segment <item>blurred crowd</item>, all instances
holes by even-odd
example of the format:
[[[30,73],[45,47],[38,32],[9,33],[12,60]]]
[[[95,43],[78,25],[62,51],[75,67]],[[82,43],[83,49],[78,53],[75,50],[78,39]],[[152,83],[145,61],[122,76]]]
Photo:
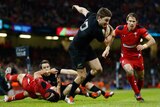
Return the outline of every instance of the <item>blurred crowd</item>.
[[[93,12],[97,12],[98,9],[103,6],[108,8],[113,12],[113,16],[111,21],[111,25],[116,26],[120,24],[125,23],[125,19],[126,15],[130,12],[134,12],[138,14],[139,18],[139,22],[144,26],[150,29],[151,31],[160,32],[160,24],[156,24],[160,22],[160,1],[156,0],[140,0],[142,1],[136,0],[112,0],[114,1],[106,0],[55,0],[6,0],[0,0],[0,19],[8,20],[15,23],[26,24],[38,27],[48,27],[55,28],[59,26],[62,26],[77,27],[81,24],[83,20],[83,16],[72,10],[72,5],[75,4],[86,7],[89,10]]]

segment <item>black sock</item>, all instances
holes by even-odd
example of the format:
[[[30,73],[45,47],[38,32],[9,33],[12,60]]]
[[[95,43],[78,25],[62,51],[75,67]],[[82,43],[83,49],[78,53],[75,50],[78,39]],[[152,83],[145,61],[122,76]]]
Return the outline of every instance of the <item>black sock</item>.
[[[79,91],[78,95],[84,95],[81,89],[80,92]]]
[[[82,85],[83,86],[85,87],[86,83],[92,80],[95,76],[93,75],[89,72],[87,76],[83,82]]]
[[[100,89],[94,85],[90,90],[90,91],[95,92],[99,91]]]
[[[90,91],[95,92],[99,91],[100,90],[103,96],[104,94],[105,96],[105,92],[94,85],[90,90]]]
[[[74,94],[79,85],[79,83],[78,85],[75,81],[74,83],[73,81],[71,89],[69,93],[69,97],[70,96],[74,97]]]

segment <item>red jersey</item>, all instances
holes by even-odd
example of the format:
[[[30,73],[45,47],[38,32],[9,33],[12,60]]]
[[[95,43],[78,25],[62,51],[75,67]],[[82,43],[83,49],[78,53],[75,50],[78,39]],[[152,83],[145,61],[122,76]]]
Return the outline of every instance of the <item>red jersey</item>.
[[[137,51],[136,47],[140,44],[140,40],[141,38],[145,38],[148,34],[147,30],[143,27],[140,27],[138,24],[136,27],[133,31],[129,31],[127,27],[127,25],[119,25],[121,26],[117,26],[115,30],[115,32],[116,36],[120,36],[121,42],[121,57],[130,58],[139,58],[141,55],[142,57],[142,55],[141,51]]]
[[[22,84],[23,89],[29,93],[29,96],[33,98],[37,98],[39,96],[43,96],[41,97],[45,98],[44,95],[45,97],[46,90],[50,88],[52,86],[50,84],[42,79],[37,78],[39,79],[34,79],[30,74],[26,74],[23,79]]]

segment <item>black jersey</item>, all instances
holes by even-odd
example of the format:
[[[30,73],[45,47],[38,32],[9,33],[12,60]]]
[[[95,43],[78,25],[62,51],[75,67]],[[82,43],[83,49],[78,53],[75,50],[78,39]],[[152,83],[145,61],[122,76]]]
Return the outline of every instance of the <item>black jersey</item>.
[[[48,82],[53,86],[57,86],[58,82],[57,84],[57,78],[55,74],[50,74],[49,76],[45,76],[45,75],[42,76],[44,80]],[[56,68],[58,71],[57,75],[59,75],[61,70],[62,69]]]
[[[73,46],[77,48],[78,49],[82,49],[86,47],[88,47],[88,46],[93,39],[97,39],[98,41],[103,42],[105,38],[103,33],[102,31],[103,27],[99,25],[97,20],[96,19],[96,14],[94,13],[89,12],[86,17],[87,18],[82,25],[81,25],[79,30],[77,34],[74,38],[71,44]]]
[[[57,79],[55,75],[56,74],[51,74],[48,76],[43,75],[43,79],[48,82],[53,86],[57,86]]]

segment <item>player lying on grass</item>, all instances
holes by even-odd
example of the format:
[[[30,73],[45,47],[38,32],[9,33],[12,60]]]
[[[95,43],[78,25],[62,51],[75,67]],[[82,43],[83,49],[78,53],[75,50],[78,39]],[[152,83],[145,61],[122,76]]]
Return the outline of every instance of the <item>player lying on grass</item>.
[[[75,70],[69,69],[52,68],[51,68],[50,64],[48,60],[42,60],[40,64],[40,70],[34,73],[36,74],[34,78],[44,77],[43,78],[43,79],[49,82],[50,82],[51,85],[55,86],[57,85],[57,81],[56,77],[60,75],[61,74],[77,75],[77,72]],[[86,87],[79,86],[81,87],[79,87],[82,92],[77,94],[83,94],[81,93],[85,94],[87,93],[87,96],[94,98],[95,98],[101,95],[102,92],[102,95],[106,98],[110,97],[115,93],[111,92],[106,92],[102,90],[97,87],[92,83],[90,82],[86,82],[88,83],[84,86]],[[66,89],[65,87],[67,86],[62,84],[61,85],[61,89],[62,87],[61,91],[61,93],[64,88],[65,90],[63,91],[62,95],[64,95],[68,94],[69,90],[70,92],[70,88],[72,85],[70,84]],[[92,92],[93,93],[88,93],[86,91],[88,90]]]
[[[34,75],[35,78],[33,78],[33,76],[29,74],[17,74],[11,75],[12,69],[11,67],[8,67],[5,72],[6,76],[5,74],[6,81],[19,82],[19,83],[22,87],[24,91],[20,93],[16,94],[12,96],[4,96],[4,101],[6,102],[10,102],[15,100],[19,100],[23,99],[27,97],[36,98],[42,98],[49,101],[53,102],[57,102],[58,100],[62,100],[66,97],[64,97],[67,93],[71,86],[71,84],[67,85],[63,85],[61,88],[61,81],[59,77],[56,77],[56,87],[55,85],[53,86],[48,82],[44,80],[43,79],[41,75],[39,75],[39,72],[35,72]],[[85,95],[85,96],[89,95],[89,93],[85,93],[80,90],[80,88],[77,88],[76,92],[75,92],[76,94]],[[50,72],[54,71],[53,68]],[[44,74],[44,75],[48,75],[49,73],[48,74]]]
[[[38,74],[40,73],[38,72],[34,73],[35,80],[32,75],[28,74],[17,74],[11,75],[12,69],[11,67],[8,67],[5,72],[5,77],[7,81],[14,82],[19,82],[19,83],[22,87],[24,91],[20,93],[16,94],[12,96],[4,96],[4,100],[5,102],[9,102],[17,100],[19,100],[23,99],[27,97],[36,98],[42,98],[49,101],[53,102],[57,102],[59,100],[64,100],[65,97],[63,97],[67,94],[71,87],[71,84],[67,85],[65,85],[61,86],[61,81],[59,77],[56,77],[56,86],[52,86],[49,82],[43,80],[42,76]],[[91,95],[91,93],[83,92],[79,89],[81,88],[77,88],[77,91],[76,89],[75,94],[83,95],[87,96]],[[53,69],[49,71],[51,72],[54,71]],[[49,75],[47,74],[46,74],[44,75]]]
[[[59,81],[57,87],[53,86],[47,82],[42,79],[43,78],[38,78],[34,79],[32,75],[28,74],[17,74],[11,75],[12,69],[11,67],[8,67],[5,72],[5,77],[7,81],[18,82],[19,82],[19,83],[22,87],[24,91],[21,92],[12,96],[4,96],[4,101],[7,102],[13,101],[15,100],[19,100],[23,99],[27,97],[36,98],[44,98],[42,99],[47,100],[53,102],[57,102],[59,100],[60,94],[60,85]]]

